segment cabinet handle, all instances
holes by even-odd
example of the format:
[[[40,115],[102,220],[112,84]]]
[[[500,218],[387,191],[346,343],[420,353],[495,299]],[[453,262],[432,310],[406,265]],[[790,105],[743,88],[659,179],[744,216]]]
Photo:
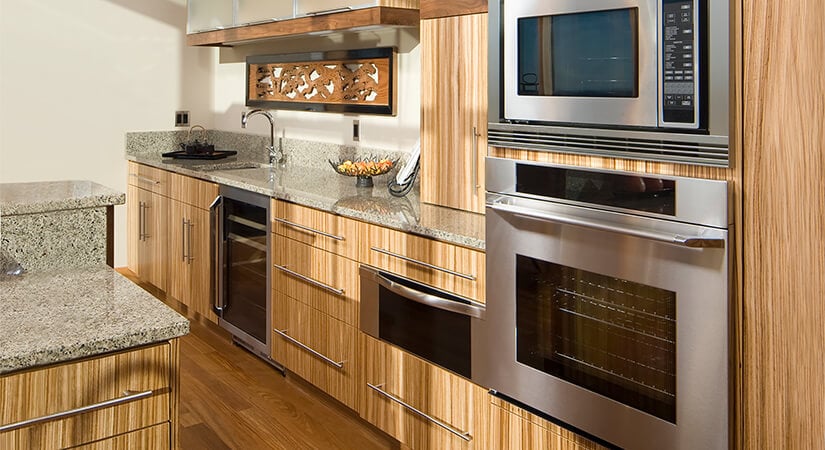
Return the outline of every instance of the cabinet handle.
[[[344,241],[346,239],[344,237],[331,234],[321,231],[302,225],[279,218],[272,219],[288,226],[319,235],[340,241]]]
[[[138,229],[138,235],[139,233],[138,241],[144,241],[144,227],[145,223],[144,218],[145,211],[144,210],[144,202],[139,202]]]
[[[151,208],[150,207],[146,202],[143,202],[142,226],[142,240],[145,241],[151,236],[147,233],[147,215],[146,211]]]
[[[186,252],[187,248],[186,243],[187,223],[187,219],[182,219],[182,235],[181,233],[182,239],[182,261],[185,262],[187,261],[187,257]]]
[[[437,266],[418,260],[411,258],[376,247],[371,247],[371,250],[380,253],[403,260],[407,262],[422,266],[427,268],[437,270],[452,275],[472,281],[476,281],[476,276],[461,273]]]
[[[475,125],[472,129],[473,136],[472,137],[472,184],[474,187],[477,196],[478,190],[481,187],[478,182],[478,139],[481,135],[478,133],[478,129]]]
[[[126,390],[121,397],[73,409],[51,414],[6,425],[0,426],[0,433],[6,432],[43,423],[61,419],[125,403],[149,397],[156,393],[152,390],[138,392],[130,390]]]
[[[468,442],[472,440],[472,436],[467,432],[462,431],[435,418],[408,404],[396,396],[381,389],[385,384],[373,385],[367,382],[367,386],[392,401],[399,404],[406,409],[435,424],[441,427],[462,439]]]
[[[342,7],[323,10],[308,12],[307,11],[306,15],[311,16],[319,15],[328,14],[351,11],[353,8],[349,6],[345,6],[347,7]]]
[[[157,185],[161,184],[161,182],[153,179],[138,175],[133,173],[129,175],[135,178],[140,182],[148,183],[150,184]]]
[[[190,264],[195,259],[192,253],[192,231],[194,228],[194,224],[191,220],[187,222],[187,263]]]
[[[333,287],[321,282],[291,270],[284,266],[273,264],[273,268],[274,267],[294,277],[321,288],[338,295],[342,297],[345,293],[345,290]]]
[[[343,369],[344,361],[340,362],[337,362],[315,350],[295,339],[287,334],[287,330],[283,330],[273,329],[274,332],[278,334],[289,342],[299,347],[317,357],[327,363],[339,369]]]

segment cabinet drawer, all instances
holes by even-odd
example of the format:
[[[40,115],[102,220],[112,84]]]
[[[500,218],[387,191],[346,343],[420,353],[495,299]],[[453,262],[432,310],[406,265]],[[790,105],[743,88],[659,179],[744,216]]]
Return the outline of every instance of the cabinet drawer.
[[[128,164],[128,184],[139,187],[158,194],[166,196],[169,194],[169,177],[170,173],[164,170],[129,161]]]
[[[601,450],[605,448],[571,431],[565,429],[526,412],[499,399],[493,398],[490,411],[491,417],[491,448],[532,449],[579,450]]]
[[[0,402],[0,448],[40,448],[44,446],[69,447],[128,432],[132,430],[170,421],[171,393],[171,351],[169,343],[153,347],[13,374],[0,378],[0,392],[15,394],[3,395]]]
[[[476,300],[483,303],[485,299],[484,285],[485,263],[485,253],[478,251],[374,225],[369,225],[366,239],[361,249],[362,255],[361,260],[372,266],[431,285],[455,294]]]
[[[357,221],[314,209],[278,200],[273,200],[272,211],[272,228],[273,232],[290,238],[349,258],[354,260],[358,258],[358,236],[362,224]]]
[[[344,322],[357,327],[359,323],[359,304],[360,280],[358,274],[358,263],[342,257],[281,236],[274,236],[273,241],[273,251],[272,288]]]
[[[364,362],[364,394],[358,410],[362,417],[406,445],[417,450],[430,449],[491,449],[488,444],[489,395],[485,390],[462,378],[359,332],[362,358]]]
[[[169,186],[170,184],[169,196],[173,199],[204,210],[207,210],[217,197],[219,189],[217,184],[174,173],[169,173]]]
[[[357,376],[360,366],[357,350],[357,330],[350,326],[302,303],[288,297],[281,292],[273,291],[273,319],[272,357],[293,372],[353,409],[357,407],[359,385]]]
[[[122,449],[171,449],[170,424],[166,423],[146,428],[92,443],[72,448],[83,450],[99,450]]]

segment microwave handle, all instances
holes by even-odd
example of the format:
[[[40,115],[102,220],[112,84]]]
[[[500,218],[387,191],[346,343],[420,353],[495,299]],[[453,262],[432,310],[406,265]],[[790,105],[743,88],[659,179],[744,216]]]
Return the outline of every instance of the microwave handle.
[[[633,236],[665,243],[678,245],[691,248],[725,248],[725,239],[719,237],[685,236],[670,234],[607,223],[602,223],[579,217],[573,217],[556,213],[540,212],[531,209],[497,203],[498,204],[488,204],[488,208],[504,213],[513,215],[531,220],[536,220],[583,227]]]
[[[439,297],[435,295],[422,292],[413,288],[389,279],[385,277],[378,271],[369,267],[361,266],[362,271],[369,272],[373,280],[388,290],[409,300],[435,308],[456,313],[475,318],[484,318],[485,310],[483,306],[462,303]]]

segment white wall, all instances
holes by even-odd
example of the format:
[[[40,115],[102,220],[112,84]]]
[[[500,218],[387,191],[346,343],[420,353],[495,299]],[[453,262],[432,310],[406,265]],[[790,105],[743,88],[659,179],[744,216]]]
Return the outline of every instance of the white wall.
[[[174,110],[187,109],[192,112],[191,121],[213,126],[212,103],[212,75],[217,63],[217,50],[185,47],[186,0],[0,0],[0,182],[44,181],[70,179],[88,179],[115,189],[125,192],[127,167],[124,158],[125,131],[173,129]],[[126,265],[125,207],[116,207],[115,266]]]

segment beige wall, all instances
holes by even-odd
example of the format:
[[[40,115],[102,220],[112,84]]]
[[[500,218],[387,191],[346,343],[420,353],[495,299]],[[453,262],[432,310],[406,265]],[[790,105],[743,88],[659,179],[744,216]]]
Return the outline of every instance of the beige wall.
[[[87,179],[126,192],[126,163],[123,157],[125,131],[172,129],[175,109],[192,110],[192,120],[210,127],[213,123],[211,91],[217,56],[216,49],[186,48],[184,40],[186,15],[185,0],[0,0],[0,182],[42,181],[68,179]],[[116,207],[116,266],[126,265],[125,226],[126,209]]]

